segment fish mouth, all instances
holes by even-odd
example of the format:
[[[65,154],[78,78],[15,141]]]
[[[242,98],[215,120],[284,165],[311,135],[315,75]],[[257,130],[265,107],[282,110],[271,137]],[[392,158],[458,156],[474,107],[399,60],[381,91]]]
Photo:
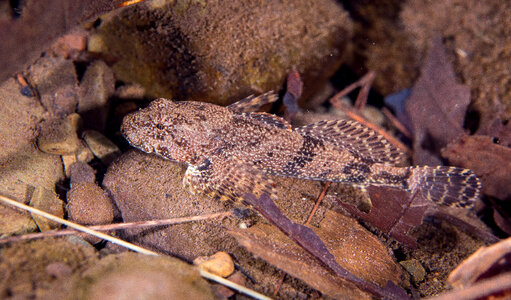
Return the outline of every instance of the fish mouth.
[[[136,114],[131,114],[124,117],[122,124],[120,129],[121,133],[130,145],[147,153],[154,153],[154,148],[143,140],[140,133],[140,129],[137,125],[137,118]]]

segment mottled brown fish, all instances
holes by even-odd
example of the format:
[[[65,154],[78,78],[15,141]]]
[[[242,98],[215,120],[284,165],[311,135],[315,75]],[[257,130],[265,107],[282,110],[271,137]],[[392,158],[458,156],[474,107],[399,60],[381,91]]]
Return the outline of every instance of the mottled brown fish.
[[[465,207],[471,206],[479,196],[480,182],[471,170],[452,167],[436,167],[422,166],[400,167],[394,166],[403,159],[403,154],[383,137],[374,131],[357,122],[348,120],[324,121],[294,129],[282,118],[266,113],[252,112],[264,104],[273,102],[278,98],[273,93],[267,93],[257,97],[249,97],[226,107],[206,103],[186,101],[178,102],[161,98],[154,101],[146,108],[125,117],[121,130],[131,145],[148,153],[155,153],[165,158],[189,165],[183,182],[195,193],[200,193],[224,200],[240,201],[247,192],[258,196],[265,192],[274,197],[273,182],[265,175],[273,175],[323,181],[337,182],[362,186],[375,185],[392,187],[415,193],[442,205]]]

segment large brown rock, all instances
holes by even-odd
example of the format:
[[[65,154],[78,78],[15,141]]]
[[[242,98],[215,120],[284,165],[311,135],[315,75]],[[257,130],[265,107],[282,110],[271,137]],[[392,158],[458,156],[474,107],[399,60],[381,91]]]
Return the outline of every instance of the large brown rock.
[[[294,67],[303,75],[305,97],[324,82],[339,67],[351,30],[351,23],[346,13],[337,2],[329,0],[311,1],[266,1],[264,5],[250,0],[230,1],[193,1],[180,0],[142,3],[111,14],[103,19],[96,35],[92,36],[89,42],[89,52],[99,52],[115,61],[113,67],[118,79],[127,82],[137,82],[143,85],[151,96],[181,99],[199,99],[220,104],[227,104],[250,94],[280,88],[290,70]]]
[[[23,96],[20,91],[21,86],[14,79],[10,79],[0,85],[0,194],[28,204],[31,200],[35,190],[44,190],[53,191],[57,182],[61,181],[64,177],[62,164],[60,156],[43,153],[35,147],[38,130],[38,125],[45,116],[45,110],[36,98]],[[29,214],[22,213],[9,207],[0,205],[0,234],[10,235],[36,230],[36,226]],[[37,200],[38,206],[43,207],[55,207],[55,211],[60,211],[55,206],[54,200],[59,198],[49,196],[51,203],[43,203]]]

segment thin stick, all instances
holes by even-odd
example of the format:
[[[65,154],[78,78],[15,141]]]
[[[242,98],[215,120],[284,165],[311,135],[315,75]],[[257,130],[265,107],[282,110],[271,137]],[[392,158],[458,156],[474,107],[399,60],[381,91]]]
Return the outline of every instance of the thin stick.
[[[357,110],[361,111],[364,109],[367,102],[368,97],[371,85],[374,80],[375,76],[375,72],[371,71],[365,75],[359,80],[359,84],[361,85],[361,90],[360,90],[356,100],[354,106]]]
[[[208,272],[201,269],[199,269],[200,275],[205,278],[222,284],[228,287],[232,288],[236,290],[252,297],[256,299],[268,300],[272,298],[270,298],[266,296],[249,289],[245,287],[235,283],[217,275]]]
[[[278,293],[282,285],[287,273],[283,271],[282,270],[282,274],[280,279],[272,295],[275,297]]]
[[[408,138],[412,138],[412,134],[409,131],[386,107],[383,107],[382,110],[383,114],[390,120],[394,127],[395,127]]]
[[[318,197],[318,198],[306,222],[305,221],[305,225],[309,225],[309,224],[311,221],[313,216],[317,210],[329,187],[331,183],[332,182],[326,182],[324,187],[323,187],[322,191]]]
[[[157,220],[143,221],[102,225],[88,226],[86,227],[93,230],[102,231],[121,230],[134,228],[149,227],[168,225],[172,225],[189,222],[205,220],[215,218],[221,218],[231,216],[232,214],[231,210],[226,212],[222,212],[204,215],[187,217],[176,218]],[[0,239],[0,244],[8,243],[23,240],[28,240],[40,238],[82,234],[78,231],[71,229],[64,229],[66,230],[50,231],[14,236],[2,239]]]
[[[41,216],[50,220],[67,226],[75,229],[92,235],[103,239],[113,243],[124,247],[136,252],[145,254],[150,255],[157,256],[158,254],[152,251],[135,245],[111,236],[88,228],[84,226],[71,222],[45,212],[38,209],[10,199],[1,195],[0,196],[0,201],[10,205],[30,212],[31,213]]]
[[[135,245],[117,238],[105,234],[75,223],[63,219],[45,212],[33,207],[28,206],[24,204],[0,195],[0,201],[6,204],[8,204],[37,215],[41,216],[50,220],[67,226],[103,239],[131,250],[143,254],[155,256],[159,256],[159,254],[155,252]],[[204,278],[214,281],[248,295],[257,299],[272,299],[238,284],[206,271],[199,269],[200,275]]]
[[[349,85],[332,97],[330,101],[339,101],[340,99],[348,94],[358,87],[362,87],[356,99],[354,107],[358,110],[363,110],[367,101],[369,91],[371,84],[375,77],[375,73],[372,71],[365,75],[357,81]]]
[[[322,190],[316,201],[315,205],[312,210],[307,220],[304,224],[305,225],[309,225],[311,221],[313,216],[317,210],[329,187],[331,183],[332,182],[326,182],[325,185]],[[273,296],[276,296],[282,285],[286,274],[287,273],[283,272],[278,284],[276,288],[273,293]]]

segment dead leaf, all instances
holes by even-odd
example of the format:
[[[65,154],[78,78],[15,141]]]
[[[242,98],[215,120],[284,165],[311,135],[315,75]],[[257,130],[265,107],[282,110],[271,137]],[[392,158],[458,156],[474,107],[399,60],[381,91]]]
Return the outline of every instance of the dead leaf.
[[[246,230],[228,232],[235,237],[241,245],[256,256],[281,269],[292,276],[297,277],[324,294],[337,299],[371,299],[370,294],[364,292],[334,274],[324,267],[309,254],[295,244],[275,227],[264,224],[258,224]]]
[[[442,150],[442,157],[446,158],[450,163],[473,170],[476,175],[481,179],[482,185],[482,190],[484,194],[495,197],[501,200],[511,199],[511,149],[493,143],[491,137],[473,135],[475,136],[465,136],[455,142],[449,144],[446,148]]]
[[[314,288],[334,298],[370,298],[370,295],[357,289],[354,285],[336,276],[321,264],[312,256],[296,245],[288,238],[274,227],[263,224],[258,224],[246,230],[239,230],[232,233],[242,245],[255,255],[264,259],[271,264],[304,281]],[[390,280],[396,283],[401,282],[401,269],[394,262],[383,245],[355,221],[350,218],[328,210],[319,228],[314,229],[316,233],[325,243],[328,250],[334,255],[337,262],[351,273],[356,275],[366,281],[381,285],[385,285]]]
[[[417,195],[412,200],[412,196],[409,192],[386,187],[369,186],[368,190],[372,205],[371,210],[367,213],[361,211],[353,205],[338,201],[339,204],[346,209],[349,213],[362,219],[368,222],[386,234],[388,234],[398,241],[412,248],[416,248],[416,243],[415,239],[407,235],[410,229],[421,224],[425,212],[432,203],[426,201]]]
[[[421,68],[421,75],[413,87],[411,94],[405,105],[405,110],[411,123],[414,134],[414,150],[413,160],[415,164],[437,165],[441,162],[438,156],[441,148],[464,134],[463,126],[465,113],[470,102],[470,90],[468,86],[458,84],[451,64],[448,60],[440,36],[436,36],[433,40],[427,56]]]
[[[303,83],[298,72],[294,69],[289,72],[287,77],[286,86],[286,92],[283,98],[283,102],[285,109],[285,119],[290,122],[299,111],[300,113],[300,109],[298,105],[298,99],[301,97],[303,89]]]
[[[302,225],[291,222],[288,218],[284,216],[280,210],[266,194],[258,198],[248,193],[244,198],[246,202],[257,210],[267,219],[279,228],[285,234],[319,261],[321,262],[332,271],[340,278],[347,282],[356,286],[363,291],[379,297],[385,297],[393,299],[404,299],[408,297],[405,291],[397,287],[391,280],[387,281],[385,288],[382,288],[351,273],[337,262],[335,258],[329,251],[325,243],[316,234],[312,229]],[[374,257],[367,261],[374,263]],[[250,241],[254,241],[254,237],[247,239]],[[299,254],[300,258],[307,253]],[[263,258],[264,253],[258,253]],[[268,246],[272,249],[273,246]]]
[[[411,248],[416,248],[416,240],[408,234],[411,229],[421,224],[425,215],[444,220],[475,236],[476,236],[489,243],[493,243],[499,240],[493,235],[482,221],[467,214],[466,209],[451,207],[439,206],[423,199],[417,195],[413,198],[411,194],[407,192],[387,187],[370,186],[368,190],[371,200],[372,206],[369,212],[360,211],[355,205],[349,204],[338,200],[338,203],[349,213],[373,225],[384,233],[389,235],[397,241]]]

